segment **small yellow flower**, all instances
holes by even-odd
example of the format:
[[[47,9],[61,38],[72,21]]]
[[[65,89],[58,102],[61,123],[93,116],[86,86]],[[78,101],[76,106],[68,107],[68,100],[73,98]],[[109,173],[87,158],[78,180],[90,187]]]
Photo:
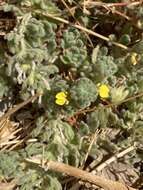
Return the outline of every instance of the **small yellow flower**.
[[[138,63],[138,54],[134,52],[133,52],[131,56],[131,62],[134,66],[135,65]]]
[[[99,86],[99,96],[102,98],[108,98],[109,97],[109,93],[110,91],[108,86],[104,84],[103,84]]]
[[[68,104],[69,102],[67,99],[67,92],[60,91],[62,92],[58,92],[55,97],[56,98],[55,102],[56,104],[61,106],[65,104]]]

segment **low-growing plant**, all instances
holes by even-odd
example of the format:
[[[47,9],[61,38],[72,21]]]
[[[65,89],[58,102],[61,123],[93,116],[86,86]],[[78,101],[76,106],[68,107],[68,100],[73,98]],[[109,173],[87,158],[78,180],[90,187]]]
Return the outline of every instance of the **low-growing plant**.
[[[3,3],[0,7],[0,14],[10,14],[14,15],[15,25],[13,29],[7,30],[2,38],[5,47],[0,45],[0,99],[2,104],[4,104],[3,99],[12,97],[12,104],[29,99],[33,95],[40,94],[37,100],[27,107],[30,119],[28,121],[32,123],[32,128],[24,130],[25,124],[17,119],[19,113],[15,113],[11,119],[21,125],[23,131],[29,131],[18,135],[24,139],[24,143],[11,151],[5,149],[0,152],[0,178],[9,181],[14,178],[18,179],[17,189],[22,190],[28,190],[37,189],[45,190],[54,189],[59,190],[63,188],[62,179],[65,175],[60,175],[55,172],[45,171],[39,167],[25,163],[25,159],[42,155],[44,159],[62,162],[78,167],[83,167],[87,152],[89,159],[93,160],[97,158],[99,153],[108,158],[115,153],[132,145],[137,144],[136,152],[131,154],[130,158],[126,160],[127,164],[141,164],[143,155],[143,151],[142,147],[143,143],[143,96],[143,49],[142,28],[143,10],[140,4],[132,8],[132,6],[117,7],[117,11],[107,14],[106,6],[96,7],[92,5],[87,6],[83,12],[83,1],[74,1],[70,0],[64,1],[67,5],[65,9],[62,1],[52,0],[48,1],[42,0],[21,0],[17,1],[9,1]],[[79,25],[84,28],[84,23],[87,28],[94,29],[102,35],[106,35],[108,40],[104,40],[91,35],[75,26]],[[96,141],[88,153],[92,137],[98,129],[105,132],[105,134],[99,133]],[[125,1],[108,1],[108,3],[121,3]],[[115,131],[112,136],[105,131]],[[135,172],[140,176],[140,168]],[[122,45],[128,46],[125,51]],[[31,139],[35,139],[34,142],[27,142]],[[125,13],[119,15],[120,11]]]

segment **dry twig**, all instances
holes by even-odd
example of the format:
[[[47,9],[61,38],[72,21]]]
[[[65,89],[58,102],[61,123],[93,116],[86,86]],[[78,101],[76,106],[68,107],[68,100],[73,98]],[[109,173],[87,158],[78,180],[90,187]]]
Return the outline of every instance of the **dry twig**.
[[[81,25],[79,21],[77,20],[76,19],[74,15],[66,3],[65,0],[61,0],[61,1],[63,4],[67,9],[71,15],[77,23],[79,25]],[[92,47],[94,47],[92,42],[90,38],[86,32],[85,33],[85,34]]]
[[[7,118],[14,113],[26,105],[33,101],[38,97],[41,95],[37,94],[33,96],[27,100],[19,104],[12,108],[13,109],[8,110],[7,114],[6,112],[1,118],[0,116],[0,122],[1,122],[6,118]]]
[[[102,107],[96,107],[88,108],[81,110],[77,111],[75,114],[75,116],[77,116],[81,114],[86,114],[84,113],[92,112],[96,110],[99,110],[105,108],[111,108],[115,106],[121,105],[122,104],[133,100],[137,98],[139,98],[143,96],[143,92],[141,92],[125,99],[122,101],[118,103],[110,103],[106,105],[105,105]]]
[[[86,154],[85,157],[83,164],[83,167],[86,162],[88,157],[93,145],[97,140],[97,137],[100,131],[101,130],[96,130],[92,138],[89,146]]]
[[[94,175],[90,173],[74,167],[70,166],[69,165],[58,162],[52,161],[44,161],[44,169],[52,170],[53,171],[67,174],[67,175],[75,177],[84,181],[87,181],[100,187],[105,189],[106,190],[135,190],[134,188],[127,186],[119,182],[111,181],[113,180],[108,180],[102,177],[95,175]],[[41,160],[39,159],[34,158],[32,159],[27,159],[24,161],[30,162],[34,164],[42,165],[41,164]]]
[[[130,146],[130,147],[113,156],[104,162],[102,163],[97,167],[95,169],[92,173],[94,174],[102,170],[107,166],[109,166],[109,164],[110,164],[116,160],[122,157],[123,157],[130,152],[134,150],[135,150],[136,147],[134,146]]]
[[[119,158],[123,157],[130,152],[134,150],[135,150],[135,146],[132,146],[128,148],[113,156],[109,158],[109,159],[102,163],[97,166],[92,172],[93,175],[94,173],[94,175],[98,172],[102,171],[106,166],[110,166],[108,165],[110,164]],[[83,183],[84,182],[80,182],[80,181],[75,184],[73,186],[70,190],[75,190],[79,188]],[[86,171],[91,171],[95,166],[95,164],[96,160],[94,160],[86,169]]]
[[[41,12],[36,10],[35,13],[40,14],[41,14],[47,17],[55,20],[59,22],[61,22],[65,24],[69,25],[80,30],[89,34],[96,37],[108,42],[112,43],[114,45],[126,50],[128,50],[128,47],[120,43],[111,41],[109,38],[102,35],[91,30],[86,28],[86,27],[81,26],[77,24],[73,24],[69,22],[69,21],[59,17],[53,15],[48,13],[41,13]]]

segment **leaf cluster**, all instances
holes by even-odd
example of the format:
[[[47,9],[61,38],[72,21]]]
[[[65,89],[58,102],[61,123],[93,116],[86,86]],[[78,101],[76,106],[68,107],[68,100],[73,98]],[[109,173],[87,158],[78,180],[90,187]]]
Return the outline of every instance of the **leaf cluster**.
[[[143,141],[143,99],[142,95],[143,91],[143,52],[142,25],[143,11],[142,7],[138,6],[133,9],[130,7],[122,7],[117,11],[123,11],[128,14],[131,18],[135,18],[135,23],[130,20],[125,20],[117,14],[105,14],[104,6],[97,8],[93,6],[86,7],[86,12],[82,11],[83,1],[65,1],[69,7],[74,8],[73,15],[56,0],[47,1],[45,0],[20,0],[2,4],[0,9],[6,13],[9,12],[14,13],[16,25],[12,30],[6,33],[3,39],[6,49],[0,46],[0,99],[14,97],[14,102],[19,101],[24,101],[34,94],[40,93],[41,95],[35,103],[33,103],[29,110],[37,118],[33,118],[34,122],[34,126],[29,134],[27,134],[28,138],[36,140],[30,144],[27,140],[24,144],[11,152],[6,151],[0,152],[0,172],[1,178],[8,181],[14,178],[18,178],[17,190],[41,190],[52,189],[61,190],[63,187],[61,182],[64,175],[60,175],[56,173],[44,170],[34,165],[30,165],[24,161],[25,158],[38,157],[40,156],[48,160],[54,160],[72,165],[78,167],[83,165],[85,157],[91,142],[91,137],[96,133],[97,129],[103,131],[97,137],[97,141],[93,145],[88,154],[91,160],[97,159],[100,153],[104,160],[120,150],[124,149],[134,144],[137,144],[137,150],[126,160],[127,164],[140,164],[143,156],[143,151],[142,147]],[[90,36],[86,33],[74,27],[76,25],[75,20],[82,25],[92,29],[96,26],[96,31],[110,39],[108,42],[98,39],[94,36]],[[67,93],[68,104],[60,105],[56,104],[56,95],[61,92]],[[99,86],[103,84],[109,88],[109,97],[103,99],[99,93]],[[119,47],[113,46],[112,41],[121,43],[128,46],[128,50],[123,50]],[[65,18],[73,23],[68,25],[55,19],[53,18]],[[88,43],[90,38],[93,44]],[[136,171],[140,176],[140,170]]]

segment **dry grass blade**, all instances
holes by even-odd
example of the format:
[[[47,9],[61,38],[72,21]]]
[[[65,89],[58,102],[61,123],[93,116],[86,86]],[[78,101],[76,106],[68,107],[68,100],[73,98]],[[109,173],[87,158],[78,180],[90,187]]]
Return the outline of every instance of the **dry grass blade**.
[[[7,182],[3,183],[5,182],[0,182],[0,190],[13,190],[16,185],[17,185],[17,181],[15,180],[10,181],[12,182],[6,183]]]
[[[18,123],[11,122],[8,118],[4,120],[2,121],[4,122],[0,122],[0,147],[2,148],[4,146],[9,146],[10,141],[11,141],[16,138],[16,134],[22,129],[18,128]]]
[[[7,34],[4,32],[0,32],[0,36],[5,36]]]
[[[84,7],[89,8],[96,6],[100,6],[113,7],[118,7],[127,6],[125,7],[136,6],[141,5],[143,2],[142,1],[138,1],[130,2],[131,1],[127,2],[121,2],[117,3],[119,2],[115,3],[106,3],[102,2],[98,1],[100,2],[93,1],[89,0],[91,1],[85,1],[83,4]]]
[[[96,143],[97,137],[100,132],[100,130],[96,130],[92,138],[89,146],[86,154],[82,165],[82,170],[84,167],[84,165],[86,162],[91,150],[94,143]],[[70,189],[70,190],[74,190],[79,189],[79,188],[81,185],[79,182],[79,181],[73,185]]]
[[[2,151],[11,147],[11,149],[19,145],[24,141],[22,140],[20,140],[20,135],[17,134],[23,129],[20,126],[19,128],[19,123],[16,123],[9,120],[9,117],[14,113],[29,103],[35,100],[39,95],[36,95],[17,105],[13,108],[11,109],[1,117],[0,118],[0,145],[1,151]],[[29,127],[30,129],[30,126]]]

